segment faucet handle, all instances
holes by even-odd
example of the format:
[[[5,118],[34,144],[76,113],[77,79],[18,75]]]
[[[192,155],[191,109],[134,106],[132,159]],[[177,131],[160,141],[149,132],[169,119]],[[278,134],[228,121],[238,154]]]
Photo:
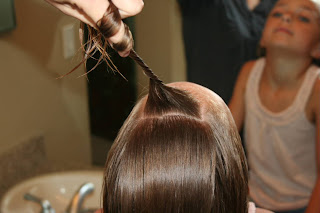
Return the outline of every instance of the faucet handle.
[[[47,200],[40,199],[40,198],[33,195],[29,193],[27,193],[24,195],[24,199],[27,200],[35,202],[41,205],[41,209],[40,213],[55,213],[55,211],[51,206],[50,202]]]
[[[87,183],[82,184],[79,188],[75,193],[72,198],[65,212],[66,213],[78,213],[81,211],[84,200],[86,196],[94,191],[94,184],[90,182],[85,182]]]

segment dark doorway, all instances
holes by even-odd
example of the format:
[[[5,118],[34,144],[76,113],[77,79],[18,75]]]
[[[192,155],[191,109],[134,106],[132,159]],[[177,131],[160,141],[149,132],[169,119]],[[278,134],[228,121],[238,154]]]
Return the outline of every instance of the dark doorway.
[[[92,158],[92,163],[95,165],[104,165],[106,157],[111,145],[124,121],[129,114],[136,100],[135,74],[134,63],[130,58],[121,58],[112,48],[108,48],[108,52],[110,55],[113,62],[121,73],[126,79],[123,78],[119,73],[115,72],[104,63],[100,64],[96,69],[88,74],[89,111],[90,117],[91,138]],[[87,70],[89,70],[96,65],[97,60],[93,59],[87,60]],[[133,17],[125,20],[134,35]],[[95,58],[99,58],[99,55],[95,55]]]

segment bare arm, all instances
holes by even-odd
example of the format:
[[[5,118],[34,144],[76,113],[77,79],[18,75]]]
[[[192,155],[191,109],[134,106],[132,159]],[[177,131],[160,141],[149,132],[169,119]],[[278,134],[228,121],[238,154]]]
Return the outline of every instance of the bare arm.
[[[239,74],[234,88],[233,93],[231,100],[229,104],[229,108],[232,114],[238,129],[240,131],[243,125],[245,112],[245,102],[244,97],[247,80],[250,72],[255,62],[256,61],[252,61],[245,63]]]
[[[320,100],[320,79],[317,81],[313,91],[312,98],[312,106],[315,115],[316,129],[316,159],[317,173],[317,177],[316,184],[313,190],[306,213],[319,213],[320,211]]]

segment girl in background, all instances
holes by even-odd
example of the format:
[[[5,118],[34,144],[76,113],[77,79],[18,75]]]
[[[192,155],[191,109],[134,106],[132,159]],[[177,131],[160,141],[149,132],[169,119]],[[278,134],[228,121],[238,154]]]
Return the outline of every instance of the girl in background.
[[[320,207],[320,89],[320,71],[318,67],[312,64],[313,59],[320,59],[320,27],[319,0],[280,0],[271,12],[265,26],[260,44],[266,51],[266,56],[255,61],[250,61],[244,65],[238,78],[231,102],[229,106],[239,130],[244,126],[245,144],[247,150],[249,169],[249,188],[251,199],[260,206],[278,212],[292,212],[320,213]]]

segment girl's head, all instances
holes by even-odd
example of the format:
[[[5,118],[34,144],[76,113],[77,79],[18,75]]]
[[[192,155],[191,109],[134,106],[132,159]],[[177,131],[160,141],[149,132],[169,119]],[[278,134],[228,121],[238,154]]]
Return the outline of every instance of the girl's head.
[[[260,43],[262,47],[269,51],[276,50],[278,53],[282,51],[287,55],[293,55],[301,57],[309,57],[319,59],[320,57],[320,0],[279,0],[271,12],[267,20]]]
[[[246,161],[238,133],[230,112],[220,97],[208,89],[192,83],[175,83],[168,85],[160,84],[150,79],[150,86],[149,95],[138,102],[121,129],[108,155],[105,169],[104,202],[104,212],[232,212],[247,213],[248,178]]]

